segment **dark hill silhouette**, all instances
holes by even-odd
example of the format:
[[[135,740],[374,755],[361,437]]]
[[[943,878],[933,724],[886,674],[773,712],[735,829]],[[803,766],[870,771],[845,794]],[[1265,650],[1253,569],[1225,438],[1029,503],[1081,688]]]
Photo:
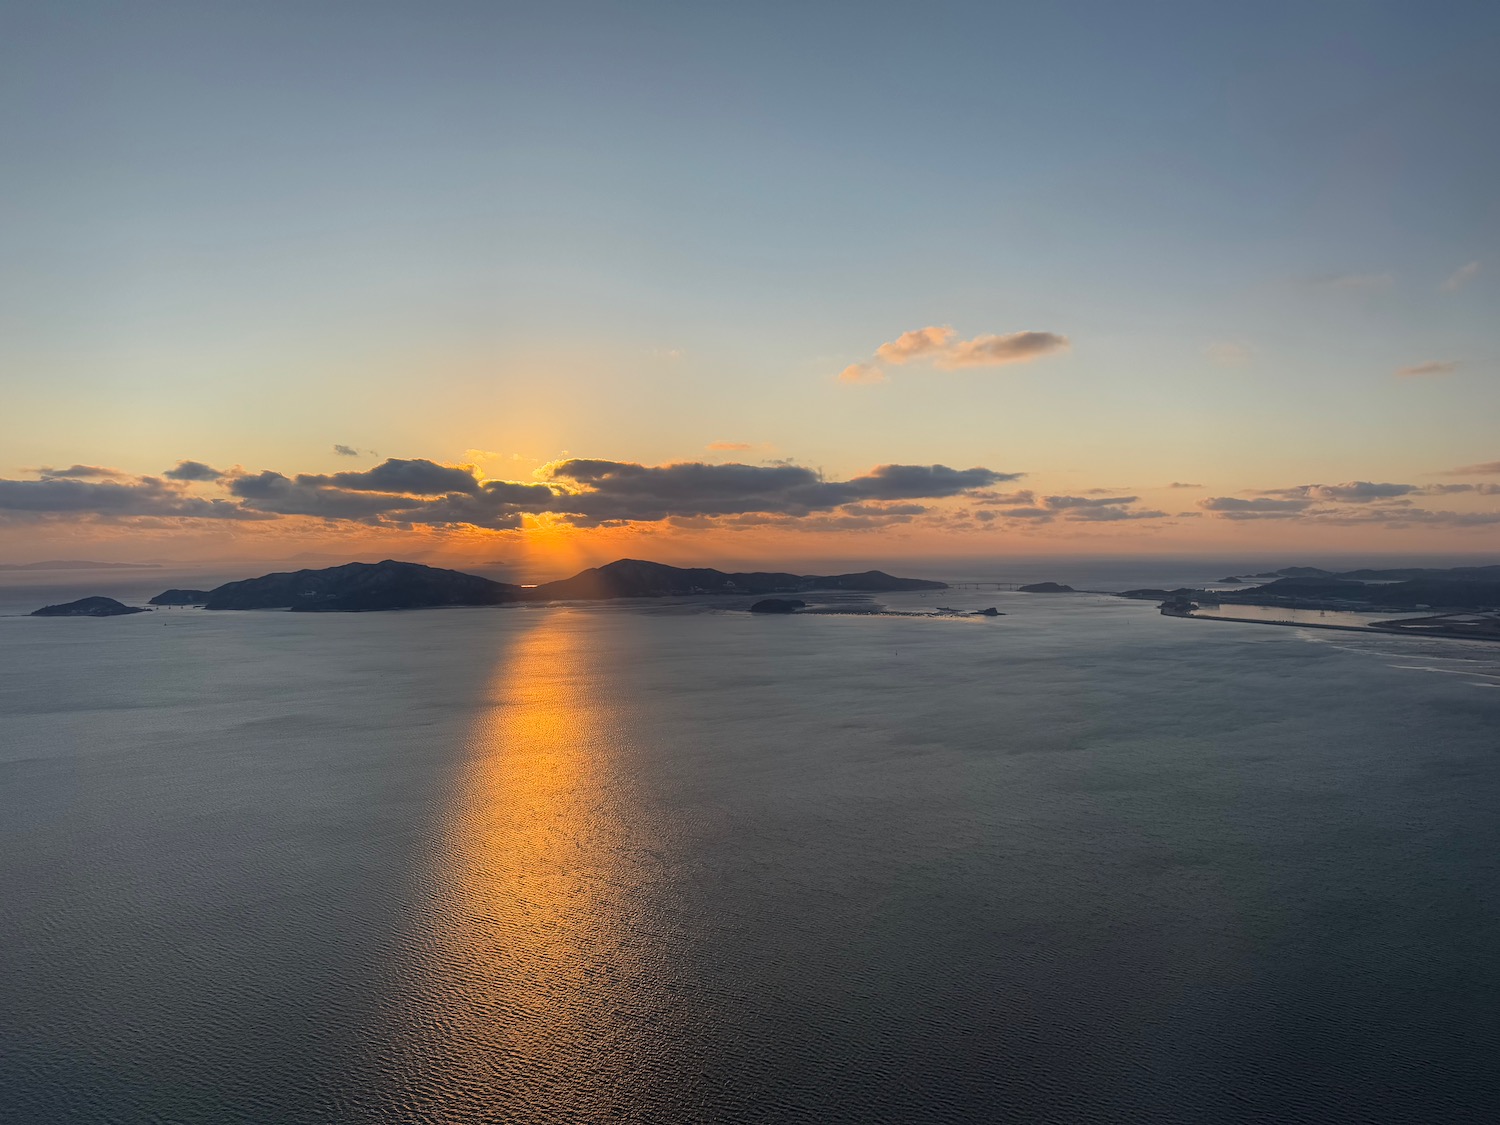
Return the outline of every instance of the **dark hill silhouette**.
[[[602,599],[628,597],[653,597],[698,594],[761,594],[799,592],[816,589],[870,592],[887,592],[946,589],[946,583],[894,577],[878,570],[833,576],[799,575],[783,572],[724,572],[709,568],[679,568],[649,561],[624,559],[596,568],[590,568],[570,578],[543,584],[528,591],[529,596],[545,599]]]
[[[588,600],[704,594],[762,594],[825,590],[881,592],[946,589],[945,583],[896,577],[877,571],[831,576],[801,575],[780,572],[728,573],[708,568],[679,568],[642,560],[622,560],[561,580],[528,589],[457,571],[386,559],[379,563],[351,563],[328,568],[271,573],[257,578],[227,583],[207,592],[170,590],[152,599],[154,604],[198,604],[212,610],[288,609],[299,612],[352,612],[444,606],[479,606],[543,600]]]
[[[159,606],[190,606],[203,605],[209,597],[209,592],[200,590],[173,588],[151,598],[147,604]]]
[[[131,607],[111,598],[99,596],[92,596],[65,603],[47,606],[32,612],[31,616],[54,617],[104,617],[134,614],[151,611],[138,607]]]
[[[211,590],[204,605],[209,610],[238,610],[284,608],[300,612],[353,612],[443,606],[482,606],[518,601],[521,588],[452,570],[387,559],[378,563],[351,563],[324,569],[273,573],[258,578],[228,583]]]

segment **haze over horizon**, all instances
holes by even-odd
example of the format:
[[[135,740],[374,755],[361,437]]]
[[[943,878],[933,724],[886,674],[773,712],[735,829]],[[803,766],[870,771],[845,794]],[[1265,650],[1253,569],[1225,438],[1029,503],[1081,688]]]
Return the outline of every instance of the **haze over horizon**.
[[[1496,300],[1500,149],[1479,143],[1500,104],[1500,10],[1464,5],[1274,3],[1240,11],[1190,4],[937,5],[708,8],[670,4],[201,6],[79,4],[10,11],[0,43],[10,113],[0,124],[12,180],[0,232],[5,402],[0,428],[0,561],[398,556],[472,567],[497,558],[556,576],[621,555],[703,565],[1090,555],[1319,558],[1476,555],[1493,550],[1500,521]]]

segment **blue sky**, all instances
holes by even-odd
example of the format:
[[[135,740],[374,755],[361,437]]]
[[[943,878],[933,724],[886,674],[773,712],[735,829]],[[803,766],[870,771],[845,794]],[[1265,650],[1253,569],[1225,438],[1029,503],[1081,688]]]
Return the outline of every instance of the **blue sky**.
[[[714,441],[851,475],[888,461],[1025,472],[1040,488],[1126,487],[1143,495],[1176,479],[1228,493],[1348,480],[1405,480],[1499,457],[1495,277],[1500,270],[1499,7],[1479,4],[616,5],[76,4],[9,9],[0,19],[0,133],[9,179],[0,208],[0,369],[12,407],[0,420],[1,473],[78,462],[154,474],[182,457],[293,473],[337,468],[332,442],[454,464],[477,450],[538,465],[569,454],[654,464],[700,457]],[[836,374],[908,329],[951,324],[960,337],[1042,330],[1068,337],[1067,351],[1027,363],[956,372],[904,366],[879,385],[840,385]]]

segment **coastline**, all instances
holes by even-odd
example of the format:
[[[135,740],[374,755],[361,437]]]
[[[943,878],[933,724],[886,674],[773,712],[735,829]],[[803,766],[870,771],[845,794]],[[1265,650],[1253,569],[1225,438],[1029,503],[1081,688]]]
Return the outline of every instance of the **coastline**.
[[[1305,622],[1259,618],[1239,618],[1216,615],[1201,615],[1190,613],[1164,613],[1163,616],[1208,621],[1352,632],[1382,635],[1453,640],[1470,640],[1500,643],[1500,635],[1490,635],[1433,630],[1416,631],[1407,626],[1373,624],[1364,626]]]

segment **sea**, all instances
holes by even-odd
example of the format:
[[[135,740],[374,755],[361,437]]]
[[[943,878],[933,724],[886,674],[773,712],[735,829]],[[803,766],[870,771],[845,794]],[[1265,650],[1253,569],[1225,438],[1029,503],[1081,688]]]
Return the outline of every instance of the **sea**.
[[[170,609],[104,620],[28,618],[39,605],[94,593],[134,602],[195,575],[121,571],[0,576],[0,1122],[542,1122],[1495,1122],[1500,1098],[1500,644],[1177,619],[1104,592],[1036,596],[983,583],[1052,579],[1096,589],[1211,582],[1214,571],[1072,575],[1015,564],[939,593],[833,599],[814,615],[751,616],[745,599],[682,599],[333,615]],[[934,615],[936,607],[1002,610],[998,618]]]

